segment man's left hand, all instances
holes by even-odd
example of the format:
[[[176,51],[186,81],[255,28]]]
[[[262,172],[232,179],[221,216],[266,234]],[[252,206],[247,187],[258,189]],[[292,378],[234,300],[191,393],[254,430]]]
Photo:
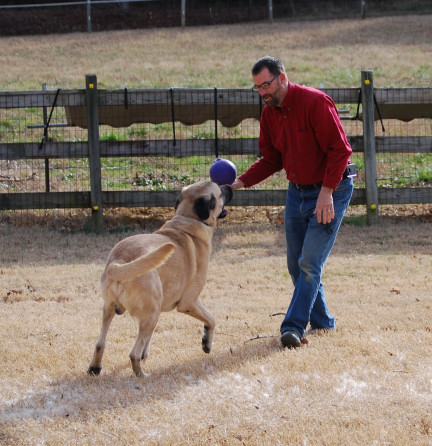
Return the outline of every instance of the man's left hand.
[[[317,200],[316,208],[314,214],[316,214],[318,223],[326,224],[331,222],[331,220],[335,217],[333,201],[332,192],[333,194],[333,189],[326,187],[322,187]]]

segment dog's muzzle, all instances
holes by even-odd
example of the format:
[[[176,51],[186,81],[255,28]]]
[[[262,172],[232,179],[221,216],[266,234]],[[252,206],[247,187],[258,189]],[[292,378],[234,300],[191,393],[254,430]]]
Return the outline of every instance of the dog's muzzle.
[[[228,211],[224,208],[223,208],[221,213],[219,214],[218,219],[221,219],[226,217],[228,213]]]
[[[224,202],[224,205],[230,202],[233,196],[233,190],[231,186],[229,185],[224,185],[220,187],[221,189],[222,194]],[[218,217],[219,218],[224,218],[227,216],[228,212],[224,207]]]

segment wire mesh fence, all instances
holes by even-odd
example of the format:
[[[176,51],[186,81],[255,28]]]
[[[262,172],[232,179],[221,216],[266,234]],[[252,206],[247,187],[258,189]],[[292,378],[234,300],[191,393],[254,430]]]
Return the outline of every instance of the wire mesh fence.
[[[18,106],[23,96],[17,94],[16,96],[12,93],[7,96],[6,108],[0,108],[0,140],[2,151],[0,177],[0,185],[2,192],[14,193],[25,192],[76,191],[88,190],[88,159],[82,156],[84,152],[77,147],[69,146],[68,142],[74,142],[87,141],[87,130],[68,126],[65,113],[65,107],[54,107],[50,109],[39,104],[40,94],[28,95],[28,102],[35,104],[30,107],[13,107],[14,103]],[[48,115],[52,112],[49,126],[46,126]],[[67,96],[74,103],[74,94]],[[71,147],[75,147],[76,159]],[[45,158],[41,153],[46,153]]]
[[[432,180],[432,152],[415,152],[419,148],[411,137],[413,144],[411,145],[403,143],[408,135],[422,137],[431,136],[432,132],[432,127],[431,120],[421,119],[417,119],[407,123],[403,123],[396,121],[384,121],[385,132],[383,132],[381,126],[377,124],[376,129],[377,135],[382,134],[386,136],[394,136],[396,141],[398,140],[406,152],[390,153],[378,153],[377,159],[378,183],[380,187],[404,187],[429,186]]]
[[[210,166],[218,156],[233,160],[240,174],[260,156],[258,148],[260,97],[244,90],[128,90],[114,91],[99,90],[99,135],[101,162],[101,188],[106,197],[104,207],[173,206],[177,191],[187,184],[208,179]],[[86,218],[90,216],[89,199],[91,180],[85,90],[62,91],[56,101],[55,92],[7,92],[0,95],[0,198],[1,204],[0,223],[7,222],[13,216],[21,215],[26,219],[31,218],[70,216],[74,212]],[[418,104],[418,100],[405,97],[403,107],[392,106],[386,89],[381,89],[379,97],[377,118],[375,122],[377,183],[380,190],[388,189],[393,195],[390,203],[431,203],[423,190],[432,187],[432,119],[415,117],[423,114],[421,107],[430,107],[430,103]],[[362,145],[363,125],[359,112],[358,89],[352,89],[349,101],[345,89],[333,89],[329,92],[339,108],[343,126],[354,148],[352,159],[357,165],[358,175],[354,184],[357,190],[365,188],[364,149]],[[251,189],[270,192],[262,195],[260,205],[275,205],[273,192],[286,190],[287,181],[282,171]],[[394,192],[406,188],[412,196]],[[15,195],[21,197],[17,202],[10,198]],[[162,201],[157,193],[165,193]],[[141,193],[148,194],[143,202]]]

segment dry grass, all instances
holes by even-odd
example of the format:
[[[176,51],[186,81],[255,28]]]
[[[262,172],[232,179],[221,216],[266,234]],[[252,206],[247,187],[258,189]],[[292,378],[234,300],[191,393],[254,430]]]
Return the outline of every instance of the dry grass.
[[[268,53],[278,56],[285,63],[291,79],[295,82],[316,86],[323,82],[325,87],[359,86],[361,69],[373,69],[376,87],[402,86],[432,86],[432,31],[430,15],[407,16],[372,18],[364,20],[354,19],[294,22],[290,21],[276,21],[272,26],[265,22],[237,25],[189,28],[183,31],[179,28],[57,35],[0,38],[0,90],[40,89],[43,82],[50,88],[83,88],[85,73],[97,73],[100,88],[123,88],[125,83],[130,88],[207,87],[239,88],[251,86],[250,69],[255,60]]]
[[[217,230],[207,286],[202,293],[204,302],[217,318],[215,345],[209,356],[200,347],[201,323],[175,312],[162,314],[154,336],[150,357],[144,367],[148,377],[141,381],[134,377],[127,358],[136,334],[136,325],[128,315],[115,317],[110,333],[101,377],[86,376],[100,324],[102,300],[99,295],[99,279],[108,251],[123,235],[63,234],[42,228],[1,228],[0,325],[2,367],[0,371],[0,444],[15,445],[95,444],[100,445],[342,445],[432,445],[432,384],[431,339],[432,302],[429,277],[432,266],[432,223],[385,223],[377,227],[344,225],[324,274],[330,306],[337,319],[338,329],[335,333],[307,336],[308,342],[297,351],[281,350],[278,335],[279,325],[293,289],[286,272],[283,227],[268,222],[265,216],[243,215],[245,222],[225,220]]]

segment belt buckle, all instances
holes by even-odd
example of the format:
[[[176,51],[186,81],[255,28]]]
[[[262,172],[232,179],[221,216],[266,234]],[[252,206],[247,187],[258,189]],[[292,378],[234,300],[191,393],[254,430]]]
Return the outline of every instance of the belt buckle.
[[[315,190],[322,186],[322,182],[318,182],[320,183],[316,183],[308,185],[304,185],[293,183],[298,190],[303,191]]]
[[[292,182],[293,185],[297,190],[302,191],[304,190],[302,186],[302,185]]]

